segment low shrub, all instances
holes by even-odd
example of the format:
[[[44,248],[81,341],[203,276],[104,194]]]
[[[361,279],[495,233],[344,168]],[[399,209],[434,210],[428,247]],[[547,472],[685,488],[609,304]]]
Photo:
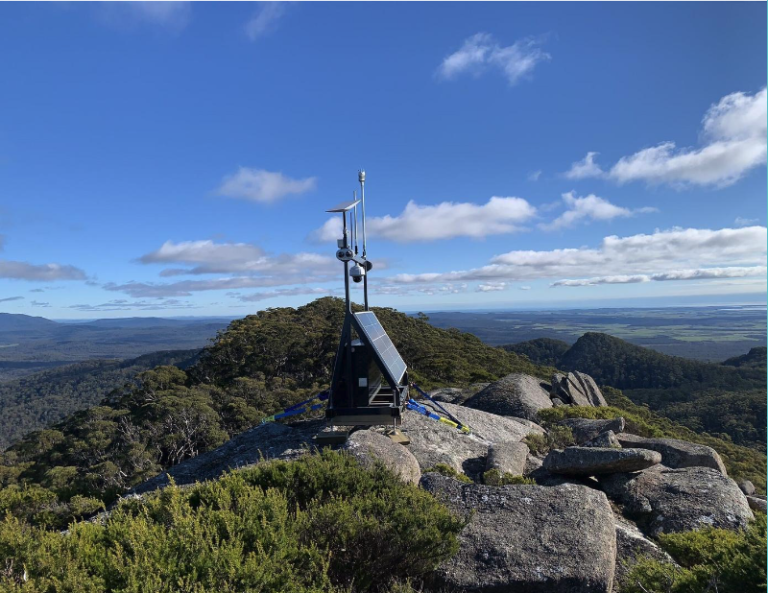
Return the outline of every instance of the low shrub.
[[[228,474],[220,479],[187,489],[171,486],[156,494],[123,502],[101,523],[73,523],[67,535],[38,528],[8,514],[0,524],[0,590],[48,593],[83,591],[192,591],[196,593],[288,591],[302,593],[373,591],[393,580],[406,581],[429,572],[458,550],[457,535],[465,525],[428,493],[404,482],[380,465],[368,471],[346,454],[327,452],[292,462],[274,462]]]
[[[472,479],[466,475],[458,471],[448,464],[440,463],[424,471],[423,473],[438,473],[442,475],[456,479],[464,483],[473,483]]]
[[[531,452],[537,455],[545,454],[554,449],[562,449],[575,443],[574,437],[570,428],[563,426],[551,425],[548,429],[546,434],[532,433],[525,437],[524,441],[528,446]]]
[[[766,589],[766,516],[759,512],[747,529],[742,531],[707,528],[697,531],[660,535],[659,543],[679,565],[680,567],[648,559],[641,560],[628,573],[621,588],[622,593],[764,593]]]
[[[497,469],[492,469],[487,471],[483,475],[483,483],[492,486],[517,485],[534,485],[536,484],[535,480],[526,477],[505,472],[504,474]]]

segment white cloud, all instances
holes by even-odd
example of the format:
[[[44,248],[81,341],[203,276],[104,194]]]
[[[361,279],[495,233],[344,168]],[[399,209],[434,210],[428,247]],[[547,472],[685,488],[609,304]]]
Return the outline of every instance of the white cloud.
[[[593,286],[605,284],[618,284],[641,283],[653,281],[673,281],[753,277],[758,276],[766,276],[766,266],[751,266],[749,267],[732,267],[677,270],[647,275],[620,276],[605,276],[581,279],[558,280],[550,285],[554,287],[572,287]]]
[[[101,15],[107,23],[122,27],[132,24],[147,24],[179,31],[188,24],[191,12],[191,3],[186,1],[159,1],[140,1],[104,2],[99,5]]]
[[[95,312],[118,311],[128,311],[132,310],[147,311],[190,309],[200,308],[200,305],[195,305],[186,301],[181,301],[177,299],[164,299],[148,301],[131,301],[124,299],[118,299],[94,305],[88,304],[77,304],[67,307],[80,311]]]
[[[500,46],[489,33],[478,33],[465,40],[461,48],[444,59],[438,70],[438,76],[445,80],[452,80],[465,73],[478,76],[488,69],[498,69],[505,76],[511,86],[516,84],[525,76],[530,74],[538,63],[551,59],[550,55],[539,48],[540,43],[532,39],[526,39],[520,40],[509,46]]]
[[[621,217],[630,217],[638,213],[656,212],[656,208],[645,207],[637,209],[629,209],[617,206],[604,199],[592,194],[585,197],[577,197],[574,191],[562,194],[562,198],[568,209],[552,222],[540,224],[539,227],[545,230],[555,230],[573,226],[577,222],[594,220],[599,221],[606,221]]]
[[[508,283],[504,282],[491,282],[487,283],[482,283],[478,285],[476,291],[479,292],[492,292],[503,291],[507,289]]]
[[[10,297],[0,298],[0,302],[8,302],[13,301],[22,300],[25,298],[22,296],[12,296],[14,297]]]
[[[287,6],[287,2],[271,1],[259,2],[259,6],[256,12],[246,24],[245,31],[250,40],[254,41],[269,32],[275,29],[277,22],[285,13]]]
[[[402,274],[391,277],[387,281],[393,284],[422,284],[478,281],[483,282],[518,281],[545,278],[582,277],[586,278],[648,275],[670,273],[680,270],[700,268],[765,265],[767,233],[765,227],[754,226],[745,228],[712,230],[707,229],[677,228],[626,237],[606,236],[597,248],[583,247],[539,251],[527,250],[513,251],[495,256],[488,265],[468,270],[434,273]]]
[[[542,170],[538,170],[531,172],[528,176],[528,180],[534,182],[538,181],[542,173]]]
[[[594,152],[588,152],[586,156],[580,161],[573,163],[569,171],[568,171],[563,175],[569,179],[582,179],[592,177],[601,177],[604,173],[600,167],[600,166],[595,163],[594,157],[600,153]]]
[[[737,218],[734,221],[734,225],[738,227],[752,226],[758,223],[760,219],[754,218],[735,217]]]
[[[589,152],[584,160],[574,164],[566,176],[576,178],[605,176],[618,182],[644,181],[649,184],[668,184],[679,187],[694,185],[723,187],[734,183],[752,168],[765,165],[768,150],[766,136],[768,103],[766,88],[752,95],[738,91],[726,96],[709,108],[702,121],[702,147],[678,149],[674,142],[666,141],[621,158],[609,171],[604,172],[592,161],[595,153]]]
[[[520,230],[520,225],[535,216],[536,209],[524,199],[516,197],[493,197],[485,204],[443,202],[437,205],[421,206],[413,201],[409,201],[402,213],[397,216],[371,217],[367,219],[367,232],[372,236],[403,243],[447,239],[462,237],[480,238],[492,235],[512,233]],[[333,217],[310,236],[317,241],[331,241],[341,237],[342,227],[340,217]]]
[[[303,295],[320,296],[326,296],[332,293],[331,289],[319,288],[312,288],[296,287],[298,288],[281,289],[265,292],[260,292],[239,296],[239,300],[245,302],[257,302],[263,300],[279,297]]]
[[[248,243],[216,243],[210,240],[180,242],[166,241],[159,249],[141,257],[139,261],[145,264],[163,263],[168,264],[174,263],[192,266],[191,268],[174,268],[164,269],[160,274],[165,277],[189,274],[251,274],[266,275],[270,274],[297,275],[304,273],[308,275],[337,271],[337,260],[330,256],[302,252],[291,254],[269,254],[256,245]]]
[[[270,203],[292,194],[301,194],[316,189],[317,179],[313,177],[302,179],[292,179],[279,172],[271,172],[266,170],[240,167],[236,173],[225,177],[216,193],[222,196],[244,199],[264,203]]]
[[[529,286],[520,286],[519,289],[520,290],[526,291],[531,290],[531,287]]]
[[[0,278],[36,281],[75,280],[85,280],[86,276],[85,272],[78,268],[70,265],[63,265],[54,263],[44,264],[32,264],[25,262],[6,260],[0,260]]]

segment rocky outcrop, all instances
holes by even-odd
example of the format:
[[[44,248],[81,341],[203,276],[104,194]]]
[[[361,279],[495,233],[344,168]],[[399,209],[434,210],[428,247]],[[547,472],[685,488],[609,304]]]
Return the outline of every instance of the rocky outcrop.
[[[409,450],[418,461],[423,472],[439,463],[444,463],[476,479],[480,477],[485,470],[485,462],[489,449],[493,445],[503,443],[518,443],[530,433],[544,434],[544,429],[530,421],[504,417],[466,407],[443,403],[443,407],[471,428],[471,434],[465,434],[460,431],[413,412],[406,412],[400,430],[410,438]]]
[[[636,525],[623,517],[615,517],[617,552],[615,572],[615,582],[617,586],[622,583],[625,577],[632,567],[639,560],[646,558],[674,565],[674,560],[662,549],[658,545],[646,538]]]
[[[421,477],[421,472],[418,462],[411,452],[404,446],[395,442],[386,436],[370,430],[359,430],[352,433],[342,448],[357,458],[361,465],[369,467],[378,462],[382,463],[407,483],[418,484]]]
[[[661,462],[661,454],[643,449],[626,449],[587,447],[569,447],[563,450],[553,450],[546,457],[542,467],[551,473],[575,476],[590,476],[638,471],[648,468]]]
[[[627,433],[617,435],[620,444],[624,447],[643,448],[661,453],[663,465],[672,468],[701,467],[709,467],[720,471],[723,475],[727,475],[726,469],[718,453],[710,447],[681,440],[664,438],[646,438]]]
[[[757,511],[764,513],[768,512],[768,502],[764,498],[760,498],[755,496],[750,495],[746,497],[750,508]]]
[[[598,478],[601,486],[611,499],[621,504],[626,515],[635,519],[648,535],[656,536],[662,533],[677,532],[697,529],[708,525],[721,528],[743,528],[753,516],[746,498],[734,481],[713,468],[695,467],[676,469],[659,466],[639,473],[629,474],[616,474]]]
[[[744,494],[749,496],[755,494],[755,486],[751,481],[747,480],[743,480],[738,483],[739,488]]]
[[[513,373],[489,385],[484,389],[466,401],[464,405],[467,407],[503,416],[521,417],[535,422],[539,410],[553,407],[550,397],[541,380],[535,377],[519,373]]]
[[[501,474],[521,475],[525,472],[529,449],[525,443],[520,442],[518,443],[501,443],[491,446],[488,452],[486,463],[486,471],[497,469]]]
[[[570,429],[574,437],[576,444],[582,444],[592,440],[602,433],[610,430],[616,433],[622,433],[625,427],[625,420],[621,417],[613,419],[598,419],[576,418],[569,418],[561,420],[558,424],[565,426]]]
[[[425,474],[422,479],[422,486],[440,499],[455,511],[469,518],[469,523],[461,534],[459,553],[443,564],[437,571],[438,584],[452,590],[497,593],[611,593],[616,555],[616,535],[613,514],[604,493],[581,486],[565,485],[556,487],[526,486],[491,487],[474,484],[463,484],[453,479],[435,474]]]
[[[309,452],[313,446],[313,436],[324,428],[325,423],[319,420],[303,423],[302,428],[294,428],[278,423],[270,423],[257,426],[236,436],[218,448],[183,462],[139,485],[132,490],[133,493],[143,493],[163,488],[169,484],[169,475],[178,486],[216,478],[228,470],[235,469],[272,459],[294,459]]]
[[[584,373],[576,372],[572,372],[565,375],[558,373],[553,374],[551,389],[551,397],[556,397],[567,403],[579,406],[607,406],[607,402],[592,377]]]
[[[588,447],[613,448],[621,448],[621,445],[614,431],[608,429],[608,431],[601,433],[593,439],[583,444],[583,446]]]
[[[448,387],[438,388],[429,392],[430,396],[437,401],[450,403],[460,405],[468,399],[489,385],[488,383],[476,383],[464,388]]]

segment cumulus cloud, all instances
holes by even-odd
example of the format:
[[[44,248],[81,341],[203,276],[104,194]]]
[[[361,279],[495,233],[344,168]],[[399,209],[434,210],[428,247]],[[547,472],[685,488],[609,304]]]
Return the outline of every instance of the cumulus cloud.
[[[513,251],[495,256],[488,265],[468,270],[446,272],[396,275],[387,280],[393,284],[426,284],[452,282],[496,282],[579,276],[590,279],[596,277],[623,277],[669,273],[678,270],[720,267],[747,266],[757,271],[765,265],[767,233],[765,227],[754,226],[736,229],[728,228],[716,230],[687,228],[678,228],[624,237],[613,236],[605,237],[597,248],[584,247],[557,249],[543,251],[525,250]]]
[[[301,273],[314,274],[336,270],[337,260],[332,257],[311,253],[279,254],[269,254],[256,245],[248,243],[218,243],[207,240],[177,242],[167,241],[158,249],[141,257],[139,261],[145,264],[163,263],[168,264],[183,264],[193,267],[185,268],[165,268],[160,275],[166,277],[190,274],[194,275],[207,274],[251,274],[268,275],[273,274],[296,275]]]
[[[367,218],[367,231],[372,236],[402,243],[448,239],[460,237],[481,238],[492,235],[512,233],[521,229],[521,225],[536,215],[536,208],[523,199],[516,197],[492,197],[486,204],[443,202],[436,205],[421,206],[413,201],[409,201],[402,213],[396,216],[372,217]],[[317,241],[330,241],[338,239],[342,232],[341,220],[334,216],[310,236]]]
[[[599,154],[596,152],[588,152],[585,158],[572,164],[570,170],[565,173],[564,176],[569,179],[582,179],[592,177],[599,177],[604,174],[600,166],[595,163],[595,157]]]
[[[126,299],[116,299],[107,302],[93,305],[91,304],[77,304],[69,306],[69,308],[84,312],[128,311],[132,310],[141,311],[155,311],[168,310],[191,309],[200,308],[200,306],[188,302],[175,299],[167,299],[147,301],[130,301]]]
[[[460,49],[444,58],[437,72],[439,78],[446,80],[452,80],[463,74],[478,76],[488,70],[497,70],[503,74],[511,86],[515,85],[524,77],[531,74],[537,64],[552,58],[539,47],[540,43],[533,39],[526,39],[520,40],[509,46],[501,46],[489,33],[478,33],[465,40]]]
[[[594,163],[594,153],[588,153],[584,160],[574,164],[566,176],[572,178],[597,177],[604,176],[620,183],[643,181],[651,185],[668,184],[679,187],[695,185],[721,187],[733,184],[752,168],[765,165],[767,153],[767,115],[768,105],[766,88],[754,94],[738,92],[727,95],[709,108],[702,120],[702,146],[698,148],[678,148],[674,142],[666,141],[621,158],[607,173]]]
[[[254,41],[266,34],[275,29],[278,21],[285,13],[287,6],[287,2],[269,1],[265,2],[260,2],[256,12],[248,21],[245,27],[245,31],[250,40]]]
[[[293,179],[280,172],[272,172],[262,169],[240,167],[236,173],[225,177],[216,192],[218,195],[264,203],[270,203],[290,195],[298,195],[315,189],[317,185],[317,179],[313,177],[301,179]]]
[[[54,263],[44,264],[33,264],[25,262],[6,260],[0,260],[0,278],[9,279],[36,281],[71,280],[86,280],[86,275],[84,271],[76,267],[69,265],[63,265]]]
[[[491,282],[487,283],[482,283],[477,286],[476,291],[479,292],[492,292],[503,291],[507,289],[508,284],[505,282]]]
[[[0,298],[0,302],[6,302],[22,300],[25,298],[22,296],[12,296],[14,297],[10,297]]]
[[[331,289],[321,288],[313,288],[298,287],[294,288],[280,289],[274,291],[260,292],[237,296],[239,300],[245,302],[255,302],[278,297],[305,295],[318,296],[326,296],[332,293]]]
[[[562,199],[568,209],[552,222],[540,224],[539,227],[545,230],[556,230],[573,226],[578,222],[599,221],[606,221],[621,217],[630,217],[638,213],[656,212],[656,208],[645,207],[637,209],[629,209],[617,206],[604,199],[592,194],[585,197],[577,197],[574,191],[562,194]]]
[[[749,267],[733,267],[678,270],[648,275],[631,275],[605,276],[581,279],[568,279],[556,281],[550,285],[553,287],[572,287],[593,286],[605,284],[622,284],[641,283],[653,281],[668,281],[737,278],[764,276],[767,270],[765,266],[753,266]]]

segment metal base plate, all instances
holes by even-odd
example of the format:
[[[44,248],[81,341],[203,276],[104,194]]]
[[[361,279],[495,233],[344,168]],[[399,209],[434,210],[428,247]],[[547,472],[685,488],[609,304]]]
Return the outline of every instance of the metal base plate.
[[[349,434],[347,431],[324,431],[319,433],[315,436],[315,440],[318,445],[329,445],[342,444],[347,441]]]

